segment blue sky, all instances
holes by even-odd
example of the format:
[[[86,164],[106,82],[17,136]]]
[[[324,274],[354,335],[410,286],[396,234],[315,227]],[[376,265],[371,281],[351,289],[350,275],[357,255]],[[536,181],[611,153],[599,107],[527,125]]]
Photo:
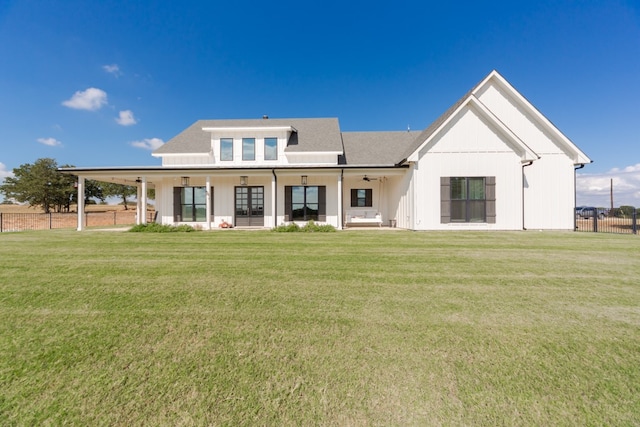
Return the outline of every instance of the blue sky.
[[[614,203],[640,206],[640,7],[638,0],[501,2],[357,1],[233,1],[64,1],[0,0],[0,179],[17,167],[43,157],[54,157],[60,165],[89,166],[129,166],[160,165],[150,152],[198,119],[278,117],[338,117],[343,131],[423,129],[495,68],[595,162],[581,170],[578,179],[578,204],[608,205],[610,180],[614,179]]]

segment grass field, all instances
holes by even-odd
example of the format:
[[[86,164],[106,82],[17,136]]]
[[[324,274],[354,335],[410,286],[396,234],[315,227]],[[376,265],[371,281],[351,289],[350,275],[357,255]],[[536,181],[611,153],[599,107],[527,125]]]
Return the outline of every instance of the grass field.
[[[165,234],[53,231],[0,234],[0,425],[613,425],[640,425],[640,240],[633,236],[580,233],[513,232],[481,233],[431,233],[357,230],[323,234],[228,231]]]

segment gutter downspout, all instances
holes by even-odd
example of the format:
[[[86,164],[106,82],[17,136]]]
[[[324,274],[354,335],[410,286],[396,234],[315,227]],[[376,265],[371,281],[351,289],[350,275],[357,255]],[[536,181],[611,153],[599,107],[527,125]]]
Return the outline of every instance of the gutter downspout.
[[[273,200],[274,206],[272,210],[273,212],[273,227],[276,228],[277,226],[277,176],[275,172],[275,169],[272,169],[272,173],[274,178],[275,184],[274,189]]]
[[[527,230],[525,226],[525,185],[524,187],[525,179],[525,175],[524,168],[532,165],[533,164],[533,160],[532,160],[527,162],[527,163],[522,165],[522,228],[523,230]]]
[[[576,185],[577,183],[576,178],[576,174],[577,170],[584,168],[585,164],[581,164],[577,167],[574,167],[574,211],[573,215],[574,225],[574,231],[578,230],[577,229],[576,217],[575,213],[575,209],[577,205],[577,190]]]

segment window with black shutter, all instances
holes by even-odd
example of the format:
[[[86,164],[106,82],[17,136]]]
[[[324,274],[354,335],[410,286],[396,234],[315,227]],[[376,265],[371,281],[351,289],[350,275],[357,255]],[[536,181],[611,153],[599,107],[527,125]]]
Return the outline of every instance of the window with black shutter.
[[[495,223],[496,219],[495,200],[495,177],[441,177],[441,223],[459,222],[464,223]]]

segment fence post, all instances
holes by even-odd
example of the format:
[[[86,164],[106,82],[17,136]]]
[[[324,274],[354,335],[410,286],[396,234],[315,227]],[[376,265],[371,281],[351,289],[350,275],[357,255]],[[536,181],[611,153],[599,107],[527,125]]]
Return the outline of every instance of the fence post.
[[[0,233],[3,232],[3,215],[1,211],[0,214]]]
[[[52,214],[53,213],[49,212],[49,230],[53,229],[52,228]]]
[[[637,234],[637,214],[638,210],[637,208],[633,210],[632,215],[632,230],[633,234]]]
[[[596,213],[594,209],[593,222],[593,232],[598,232],[598,218],[597,211]]]

